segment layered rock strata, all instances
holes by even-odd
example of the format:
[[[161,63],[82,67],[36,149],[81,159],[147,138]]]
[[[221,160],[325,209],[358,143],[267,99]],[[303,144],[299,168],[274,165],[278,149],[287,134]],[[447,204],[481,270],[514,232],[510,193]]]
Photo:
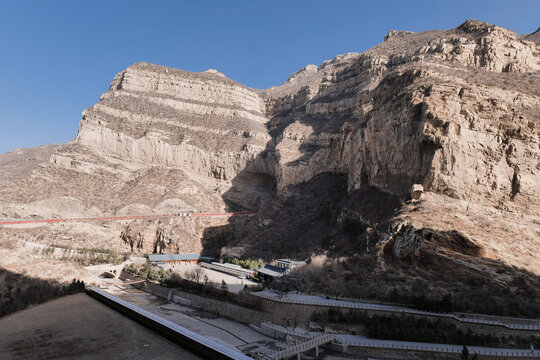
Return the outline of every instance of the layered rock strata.
[[[341,55],[318,66],[309,65],[290,76],[283,85],[256,91],[230,80],[215,70],[193,73],[145,63],[136,63],[118,74],[98,103],[84,111],[76,140],[55,150],[49,161],[32,170],[30,175],[16,181],[3,179],[0,207],[2,218],[53,217],[166,212],[223,211],[233,208],[259,208],[276,193],[329,172],[347,175],[349,192],[369,186],[406,198],[414,184],[420,184],[425,191],[420,202],[396,217],[395,222],[406,222],[407,235],[425,227],[447,231],[457,229],[474,238],[487,254],[540,273],[540,265],[527,255],[539,246],[540,143],[539,139],[540,87],[540,51],[534,34],[519,37],[511,31],[471,19],[453,30],[418,33],[391,31],[384,42],[365,52]],[[58,241],[57,234],[68,233],[66,242],[93,242],[141,252],[201,251],[205,230],[227,221],[198,222],[190,218],[165,221],[140,221],[129,224],[89,224],[31,230],[45,241]],[[512,219],[507,229],[497,229],[497,239],[480,230],[469,213],[452,222],[451,229],[436,207],[441,197],[456,210],[474,208],[479,218]],[[392,239],[399,248],[407,248],[406,239]]]

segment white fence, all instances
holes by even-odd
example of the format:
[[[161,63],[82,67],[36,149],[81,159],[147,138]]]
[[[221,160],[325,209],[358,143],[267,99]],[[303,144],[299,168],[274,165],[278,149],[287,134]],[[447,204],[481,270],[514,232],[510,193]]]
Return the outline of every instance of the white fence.
[[[301,339],[300,342],[290,346],[285,349],[264,356],[265,359],[271,359],[275,360],[280,359],[285,359],[327,343],[332,342],[334,339],[330,334],[312,334],[306,331],[296,329],[292,329],[269,323],[262,323],[260,327],[250,325],[251,328],[275,339],[285,339],[289,335],[296,337]]]
[[[422,343],[424,344],[383,341],[374,341],[370,338],[365,340],[353,341],[343,341],[343,344],[350,346],[389,349],[396,349],[416,351],[426,351],[444,353],[462,353],[462,347],[455,345],[434,344]],[[471,354],[502,357],[509,357],[540,358],[540,351],[536,350],[534,351],[522,349],[504,349],[484,348],[471,346],[467,348]]]
[[[461,322],[497,326],[501,326],[513,330],[517,330],[540,331],[540,325],[530,324],[520,324],[503,322],[495,320],[478,319],[472,318],[462,317],[449,313],[441,313],[425,311],[396,306],[344,301],[326,299],[322,300],[316,300],[311,298],[301,299],[297,297],[293,298],[276,294],[263,293],[259,292],[251,293],[262,298],[280,302],[299,304],[337,307],[370,310],[386,311],[390,312],[432,316],[451,318]]]
[[[309,350],[321,345],[331,342],[334,339],[328,335],[322,335],[312,339],[290,347],[284,350],[275,353],[268,356],[269,358],[277,360],[282,359],[286,359],[295,355]]]
[[[443,353],[462,353],[462,345],[440,344],[422,343],[398,341],[386,340],[341,338],[338,334],[325,334],[333,339],[334,344],[345,345],[349,347],[360,347],[384,349],[406,350],[413,351],[423,351]],[[483,355],[497,357],[512,357],[535,358],[540,359],[540,350],[533,351],[522,349],[502,349],[472,346],[467,348],[471,354],[475,353],[479,355]],[[286,328],[282,326],[269,323],[262,323],[260,329],[267,336],[283,338],[286,334],[312,340],[315,336],[322,336],[317,334],[313,334],[303,330]]]

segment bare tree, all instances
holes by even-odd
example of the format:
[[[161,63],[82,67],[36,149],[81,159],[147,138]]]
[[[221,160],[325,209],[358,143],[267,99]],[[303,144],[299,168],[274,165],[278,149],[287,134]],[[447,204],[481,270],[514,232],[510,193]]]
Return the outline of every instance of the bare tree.
[[[194,270],[188,270],[190,271],[186,271],[184,274],[185,279],[189,280],[190,281],[195,281],[196,275]]]
[[[195,279],[197,283],[199,283],[205,274],[205,271],[200,267],[196,267],[194,270],[195,275]]]

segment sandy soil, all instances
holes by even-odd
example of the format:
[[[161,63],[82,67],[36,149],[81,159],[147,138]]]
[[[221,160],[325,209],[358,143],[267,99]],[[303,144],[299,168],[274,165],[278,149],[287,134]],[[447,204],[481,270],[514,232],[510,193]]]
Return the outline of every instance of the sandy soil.
[[[0,353],[2,359],[157,359],[198,359],[200,358],[127,318],[95,300],[85,294],[77,294],[52,301],[0,319]]]

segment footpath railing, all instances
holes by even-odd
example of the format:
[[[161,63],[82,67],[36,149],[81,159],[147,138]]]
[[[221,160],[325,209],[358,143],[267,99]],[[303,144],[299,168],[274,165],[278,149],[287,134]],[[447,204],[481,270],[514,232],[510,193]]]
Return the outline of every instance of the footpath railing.
[[[347,340],[341,341],[342,344],[350,346],[374,348],[393,349],[416,351],[424,351],[444,353],[462,353],[462,347],[457,345],[434,344],[424,343],[391,342],[382,340],[376,341],[372,339],[366,339],[357,341]],[[468,349],[471,354],[475,354],[488,356],[505,357],[514,357],[533,358],[540,359],[540,351],[536,350],[533,351],[524,349],[499,349],[469,346]]]
[[[442,353],[453,353],[458,354],[462,352],[462,345],[421,343],[387,340],[365,339],[360,338],[354,339],[340,337],[340,334],[325,334],[333,339],[333,344],[344,345],[348,347],[357,347],[411,351],[422,351]],[[540,359],[540,350],[533,351],[524,349],[503,349],[474,346],[469,346],[468,349],[471,354],[475,353],[479,355],[498,357],[510,357],[533,358]],[[311,340],[315,334],[303,330],[287,328],[279,325],[268,323],[262,323],[260,327],[266,335],[282,337],[284,335],[289,335]]]
[[[284,338],[288,335],[304,339],[311,339],[321,334],[313,334],[303,330],[297,329],[293,329],[274,324],[266,322],[262,322],[259,329],[265,334],[270,336],[274,338]]]
[[[353,302],[327,299],[321,300],[316,300],[312,298],[299,299],[298,297],[292,298],[286,295],[282,296],[278,294],[273,294],[258,292],[252,292],[253,295],[266,299],[279,302],[298,304],[336,307],[368,310],[385,311],[390,312],[441,317],[449,318],[466,323],[479,324],[495,326],[501,326],[513,330],[540,331],[540,325],[532,324],[520,324],[503,322],[496,320],[478,319],[458,316],[451,313],[441,313],[418,310],[404,307],[357,302]]]
[[[275,360],[286,359],[300,353],[304,352],[322,345],[333,341],[332,337],[328,335],[320,335],[309,340],[289,347],[283,350],[267,355],[268,358]]]

